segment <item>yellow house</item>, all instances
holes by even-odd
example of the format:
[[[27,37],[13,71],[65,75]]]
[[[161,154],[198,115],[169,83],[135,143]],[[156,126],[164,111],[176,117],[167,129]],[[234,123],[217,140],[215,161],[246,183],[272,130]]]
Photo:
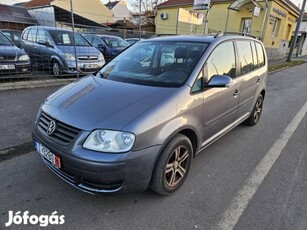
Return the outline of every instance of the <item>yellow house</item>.
[[[193,25],[186,23],[178,22],[178,18],[179,8],[183,8],[187,10],[193,10],[193,0],[170,0],[157,6],[156,29],[157,34],[199,34],[225,32],[223,31],[234,32],[238,32],[247,33],[257,37],[263,41],[270,59],[276,59],[284,57],[287,53],[289,44],[296,20],[299,14],[299,9],[289,0],[273,0],[263,1],[241,0],[232,1],[228,0],[211,0],[211,8],[207,11],[198,11],[204,14],[207,22],[202,25]]]
[[[114,23],[113,14],[100,0],[73,0],[73,9],[74,13],[90,20],[96,22],[100,24],[105,23]],[[63,9],[67,11],[70,11],[70,1],[68,0],[33,0],[31,1],[23,4],[23,6],[29,8],[33,8],[45,6],[56,6]]]

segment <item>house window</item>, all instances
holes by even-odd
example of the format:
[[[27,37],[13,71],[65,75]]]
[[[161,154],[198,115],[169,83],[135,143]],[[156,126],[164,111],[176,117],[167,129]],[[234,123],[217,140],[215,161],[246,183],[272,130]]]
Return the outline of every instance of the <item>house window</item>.
[[[286,40],[290,40],[292,29],[292,27],[289,23],[287,26],[285,37]]]
[[[282,21],[278,18],[275,18],[273,24],[272,37],[277,37],[279,33],[280,21]]]
[[[251,18],[244,18],[242,19],[241,28],[241,32],[243,33],[247,33],[249,34],[251,30],[251,26],[252,20]]]

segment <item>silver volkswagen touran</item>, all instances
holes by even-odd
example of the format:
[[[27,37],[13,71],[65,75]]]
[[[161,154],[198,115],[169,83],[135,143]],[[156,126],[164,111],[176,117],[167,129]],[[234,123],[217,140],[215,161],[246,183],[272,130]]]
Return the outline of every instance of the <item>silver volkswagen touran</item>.
[[[201,151],[229,131],[241,123],[251,126],[257,124],[261,115],[266,92],[267,72],[267,59],[264,47],[259,40],[245,36],[220,34],[215,36],[184,36],[162,37],[141,41],[130,47],[110,61],[97,72],[62,88],[47,98],[39,110],[33,129],[35,147],[43,162],[57,175],[71,185],[86,192],[94,194],[145,190],[149,187],[154,191],[162,195],[171,194],[181,187],[188,175],[192,160]]]

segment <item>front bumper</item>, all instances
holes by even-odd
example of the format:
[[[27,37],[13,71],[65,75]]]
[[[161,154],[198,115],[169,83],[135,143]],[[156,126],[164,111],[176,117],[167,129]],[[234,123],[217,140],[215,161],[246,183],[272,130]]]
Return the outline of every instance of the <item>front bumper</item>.
[[[61,161],[61,169],[58,169],[41,156],[44,163],[57,175],[62,179],[71,185],[85,192],[93,194],[110,193],[116,193],[134,191],[143,191],[148,188],[154,166],[161,146],[154,146],[138,151],[118,154],[110,153],[103,153],[87,150],[82,148],[82,144],[89,132],[83,132],[68,146],[62,146],[53,142],[46,137],[34,126],[32,133],[34,139],[45,146],[53,153],[60,157]]]
[[[93,73],[99,70],[105,63],[105,61],[92,61],[86,62],[82,61],[78,61],[78,72],[82,74],[86,74]],[[75,61],[66,61],[66,66],[65,66],[63,71],[66,73],[73,74],[77,73],[76,69],[76,65]]]
[[[4,63],[0,63],[0,65],[14,65],[15,67],[15,69],[0,69],[0,76],[7,77],[11,77],[11,75],[29,74],[31,71],[30,62],[6,62]]]

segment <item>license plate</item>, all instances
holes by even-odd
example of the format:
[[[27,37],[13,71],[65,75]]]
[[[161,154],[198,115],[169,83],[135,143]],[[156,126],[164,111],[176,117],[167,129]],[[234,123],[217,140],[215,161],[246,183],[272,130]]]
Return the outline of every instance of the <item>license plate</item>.
[[[14,70],[15,69],[15,65],[0,65],[0,70]]]
[[[40,153],[45,159],[52,163],[55,167],[60,168],[61,168],[61,164],[60,157],[59,157],[51,152],[50,150],[43,145],[36,141],[34,142],[36,151]]]
[[[84,69],[93,69],[97,68],[97,65],[93,64],[86,64],[82,67],[84,67]]]

